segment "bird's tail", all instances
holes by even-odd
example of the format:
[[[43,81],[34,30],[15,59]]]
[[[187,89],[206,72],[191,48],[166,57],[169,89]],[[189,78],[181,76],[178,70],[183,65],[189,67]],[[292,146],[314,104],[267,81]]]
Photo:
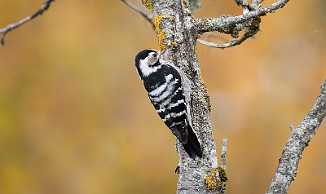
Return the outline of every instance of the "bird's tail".
[[[187,153],[191,158],[195,159],[196,156],[201,157],[202,157],[202,152],[200,144],[196,135],[190,125],[188,125],[188,140],[186,144],[183,144],[184,148]]]

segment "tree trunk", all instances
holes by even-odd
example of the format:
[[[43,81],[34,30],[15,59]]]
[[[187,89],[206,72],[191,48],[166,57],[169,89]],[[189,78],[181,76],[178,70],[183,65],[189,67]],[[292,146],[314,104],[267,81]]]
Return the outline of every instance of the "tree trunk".
[[[205,193],[216,192],[218,185],[218,174],[217,169],[218,165],[216,151],[216,147],[212,132],[211,122],[209,117],[210,109],[210,102],[207,90],[201,78],[199,64],[196,53],[196,42],[198,35],[194,29],[193,18],[190,9],[188,1],[178,0],[158,0],[153,2],[154,25],[161,50],[167,49],[170,57],[174,64],[182,69],[189,77],[192,82],[191,105],[192,119],[192,124],[201,144],[203,152],[203,157],[195,160],[191,159],[184,151],[181,143],[177,142],[177,150],[179,154],[179,176],[177,188],[177,193]]]

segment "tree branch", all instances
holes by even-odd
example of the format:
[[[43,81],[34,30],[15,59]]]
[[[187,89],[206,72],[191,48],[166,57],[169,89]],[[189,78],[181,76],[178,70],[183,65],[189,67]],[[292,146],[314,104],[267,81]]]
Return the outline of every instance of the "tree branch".
[[[219,180],[218,187],[219,193],[224,194],[226,194],[226,190],[227,186],[228,176],[226,171],[227,167],[227,139],[223,139],[222,142],[221,160],[221,166],[218,167],[219,175]]]
[[[50,6],[53,1],[54,3],[54,0],[46,0],[42,5],[40,9],[32,15],[24,18],[21,20],[15,23],[11,24],[10,23],[7,27],[0,29],[0,34],[2,34],[1,43],[3,46],[5,43],[5,37],[7,34],[9,32],[17,28],[38,16],[41,16]]]
[[[221,168],[222,166],[225,170],[227,167],[227,141],[228,143],[227,139],[223,139],[222,141],[222,145],[221,158]]]
[[[153,29],[155,28],[154,24],[152,20],[153,16],[152,14],[147,14],[144,12],[138,7],[127,0],[121,0],[121,1],[134,10],[140,14],[152,25]]]
[[[245,33],[242,37],[238,39],[234,39],[228,43],[222,44],[218,44],[202,40],[203,39],[197,39],[197,42],[206,46],[212,47],[215,48],[223,48],[221,49],[232,47],[238,45],[239,45],[247,39],[251,37],[252,37],[251,33],[247,32],[248,33]]]
[[[318,128],[322,122],[325,116],[326,112],[326,78],[321,86],[321,92],[318,98],[311,111],[306,115],[304,119],[296,129],[292,126],[291,134],[281,156],[279,160],[279,164],[267,194],[277,193],[287,193],[290,185],[295,178],[296,177],[298,165],[301,158],[304,150],[308,145],[308,144],[315,134]]]
[[[254,10],[242,15],[236,16],[222,16],[218,18],[195,18],[194,21],[194,27],[200,35],[201,34],[206,32],[217,31],[223,33],[231,34],[233,30],[236,26],[237,25],[244,23],[253,18],[257,17],[262,16],[268,13],[272,13],[281,8],[285,6],[285,4],[290,0],[280,0],[275,3],[265,7]]]
[[[262,0],[253,0],[251,4],[247,4],[247,1],[241,0],[235,0],[236,3],[243,8],[243,15],[237,16],[222,16],[218,18],[194,18],[194,28],[196,32],[200,35],[206,32],[210,32],[217,31],[221,33],[229,34],[234,38],[231,42],[224,44],[218,44],[207,42],[202,40],[198,40],[198,42],[207,46],[218,48],[226,48],[238,45],[240,44],[250,37],[253,37],[259,31],[260,17],[265,15],[268,13],[272,13],[281,8],[290,0],[280,0],[273,4],[262,8],[261,5]],[[247,32],[239,39],[235,39],[239,36],[239,32],[243,30]]]

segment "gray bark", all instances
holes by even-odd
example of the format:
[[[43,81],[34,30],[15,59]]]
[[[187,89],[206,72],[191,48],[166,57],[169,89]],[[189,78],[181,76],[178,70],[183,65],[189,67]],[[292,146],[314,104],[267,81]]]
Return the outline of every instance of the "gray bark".
[[[195,48],[198,35],[193,29],[194,28],[192,15],[188,4],[183,1],[165,0],[160,0],[158,1],[153,1],[154,10],[153,12],[157,35],[162,49],[168,49],[170,54],[170,58],[176,66],[180,67],[185,72],[186,72],[192,82],[192,93],[191,97],[192,105],[192,119],[193,127],[201,143],[203,151],[203,158],[196,158],[196,160],[189,158],[182,148],[181,143],[177,142],[177,148],[179,155],[179,178],[177,188],[177,193],[211,193],[207,188],[205,179],[206,173],[217,168],[216,146],[214,140],[212,132],[211,123],[209,118],[210,104],[207,90],[200,77],[200,70]],[[218,174],[214,174],[213,181],[217,182],[217,178]]]

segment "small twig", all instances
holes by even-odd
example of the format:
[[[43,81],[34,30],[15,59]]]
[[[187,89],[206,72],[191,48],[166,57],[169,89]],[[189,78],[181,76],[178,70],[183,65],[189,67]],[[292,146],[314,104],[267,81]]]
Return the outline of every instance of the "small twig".
[[[42,15],[50,6],[53,1],[54,3],[54,0],[46,0],[42,5],[40,9],[32,15],[24,18],[21,20],[15,23],[11,24],[10,23],[7,27],[0,29],[0,35],[2,32],[1,44],[4,45],[5,43],[5,37],[7,34],[9,32],[16,28],[17,28],[38,16]]]
[[[147,14],[144,12],[138,7],[127,0],[120,0],[128,6],[133,9],[140,14],[152,25],[153,29],[155,28],[154,24],[152,20],[153,16],[152,14]]]
[[[198,41],[199,43],[204,45],[207,46],[215,48],[223,48],[221,49],[232,47],[238,45],[239,45],[243,42],[250,37],[252,37],[252,33],[250,32],[246,32],[248,33],[245,33],[242,37],[238,39],[234,39],[228,43],[222,44],[218,44],[202,40],[203,39],[197,39],[197,43]]]
[[[222,141],[222,145],[221,158],[221,167],[223,167],[226,171],[227,165],[227,141],[228,143],[227,139],[223,139]]]

